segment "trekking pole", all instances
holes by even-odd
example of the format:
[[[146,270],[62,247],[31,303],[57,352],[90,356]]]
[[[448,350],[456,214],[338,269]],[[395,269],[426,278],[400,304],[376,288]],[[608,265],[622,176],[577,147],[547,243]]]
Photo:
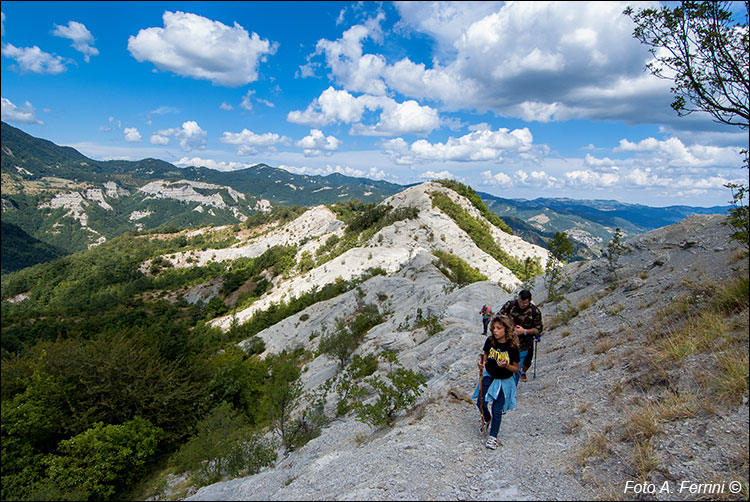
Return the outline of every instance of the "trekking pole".
[[[536,365],[537,367],[536,361],[538,350],[538,342],[536,337],[535,336],[534,343],[534,362],[533,367],[534,365],[533,377],[535,380],[536,372]]]
[[[482,381],[483,377],[482,368],[479,368],[479,396],[480,410],[482,429],[482,438],[485,434],[485,419],[483,411],[484,399],[482,388]]]

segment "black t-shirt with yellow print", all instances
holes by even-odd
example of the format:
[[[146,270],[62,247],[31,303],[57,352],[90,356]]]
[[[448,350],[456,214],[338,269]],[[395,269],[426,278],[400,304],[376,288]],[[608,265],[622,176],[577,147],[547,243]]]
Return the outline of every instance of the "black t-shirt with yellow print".
[[[485,367],[487,371],[493,378],[500,379],[505,379],[510,377],[514,374],[506,368],[498,366],[497,362],[502,359],[511,364],[520,362],[520,354],[518,349],[511,347],[510,343],[506,342],[497,342],[491,334],[486,340],[483,349],[484,353],[488,355]]]

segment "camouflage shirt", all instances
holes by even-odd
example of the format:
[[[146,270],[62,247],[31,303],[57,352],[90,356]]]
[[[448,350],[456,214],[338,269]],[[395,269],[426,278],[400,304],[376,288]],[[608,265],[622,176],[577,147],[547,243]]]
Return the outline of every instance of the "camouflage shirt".
[[[515,299],[509,301],[500,309],[500,313],[508,316],[513,320],[516,325],[519,325],[525,329],[537,329],[537,336],[541,336],[543,328],[542,317],[539,308],[530,302],[528,307],[523,309],[519,306],[518,301]],[[534,335],[529,334],[519,336],[520,352],[532,348]]]

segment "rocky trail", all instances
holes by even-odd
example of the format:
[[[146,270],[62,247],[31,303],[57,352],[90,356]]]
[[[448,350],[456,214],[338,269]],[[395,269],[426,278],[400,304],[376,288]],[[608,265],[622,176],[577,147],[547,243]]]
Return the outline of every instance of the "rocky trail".
[[[541,307],[547,327],[538,347],[536,377],[519,383],[516,408],[504,416],[499,436],[502,445],[495,451],[486,449],[479,431],[479,412],[470,398],[478,378],[476,359],[484,340],[479,309],[488,299],[496,309],[513,296],[489,280],[453,290],[426,253],[418,254],[396,274],[375,277],[362,284],[360,289],[306,310],[308,321],[302,322],[299,314],[260,334],[264,340],[283,339],[276,346],[288,346],[296,340],[312,345],[308,333],[351,309],[356,295],[368,303],[388,295],[382,310],[392,312],[387,321],[371,330],[357,353],[377,352],[386,347],[397,351],[404,366],[425,374],[428,385],[414,408],[397,419],[392,428],[377,429],[356,421],[352,415],[336,418],[323,429],[321,435],[256,475],[217,483],[190,493],[188,500],[573,500],[638,498],[634,492],[625,492],[626,484],[642,482],[637,442],[623,436],[630,414],[645,403],[658,401],[666,389],[678,389],[686,395],[695,391],[694,377],[687,373],[671,374],[650,365],[643,352],[654,314],[699,283],[722,284],[743,265],[718,216],[696,216],[627,241],[633,251],[622,258],[618,288],[609,288],[605,259],[572,264],[565,270],[570,281],[565,294],[581,311],[566,323],[555,322],[559,305],[546,302],[543,283],[536,282],[533,301]],[[716,483],[742,478],[747,492],[748,404],[746,392],[739,407],[725,406],[706,413],[704,405],[690,415],[660,424],[649,445],[654,465],[646,481],[669,486],[670,492],[644,496],[661,500],[697,500],[701,496],[676,490],[681,482]],[[421,329],[404,331],[397,327],[419,306],[439,316],[444,330],[430,337]],[[335,374],[336,363],[318,357],[302,375],[308,389]],[[700,364],[713,364],[710,354],[694,356]]]

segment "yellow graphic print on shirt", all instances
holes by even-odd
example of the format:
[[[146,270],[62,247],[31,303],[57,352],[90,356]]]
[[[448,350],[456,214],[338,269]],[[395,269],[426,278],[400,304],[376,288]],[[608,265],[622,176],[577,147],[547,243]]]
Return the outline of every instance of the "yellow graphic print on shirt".
[[[500,352],[491,347],[488,356],[489,359],[493,359],[497,361],[504,361],[508,364],[510,364],[508,351]]]

